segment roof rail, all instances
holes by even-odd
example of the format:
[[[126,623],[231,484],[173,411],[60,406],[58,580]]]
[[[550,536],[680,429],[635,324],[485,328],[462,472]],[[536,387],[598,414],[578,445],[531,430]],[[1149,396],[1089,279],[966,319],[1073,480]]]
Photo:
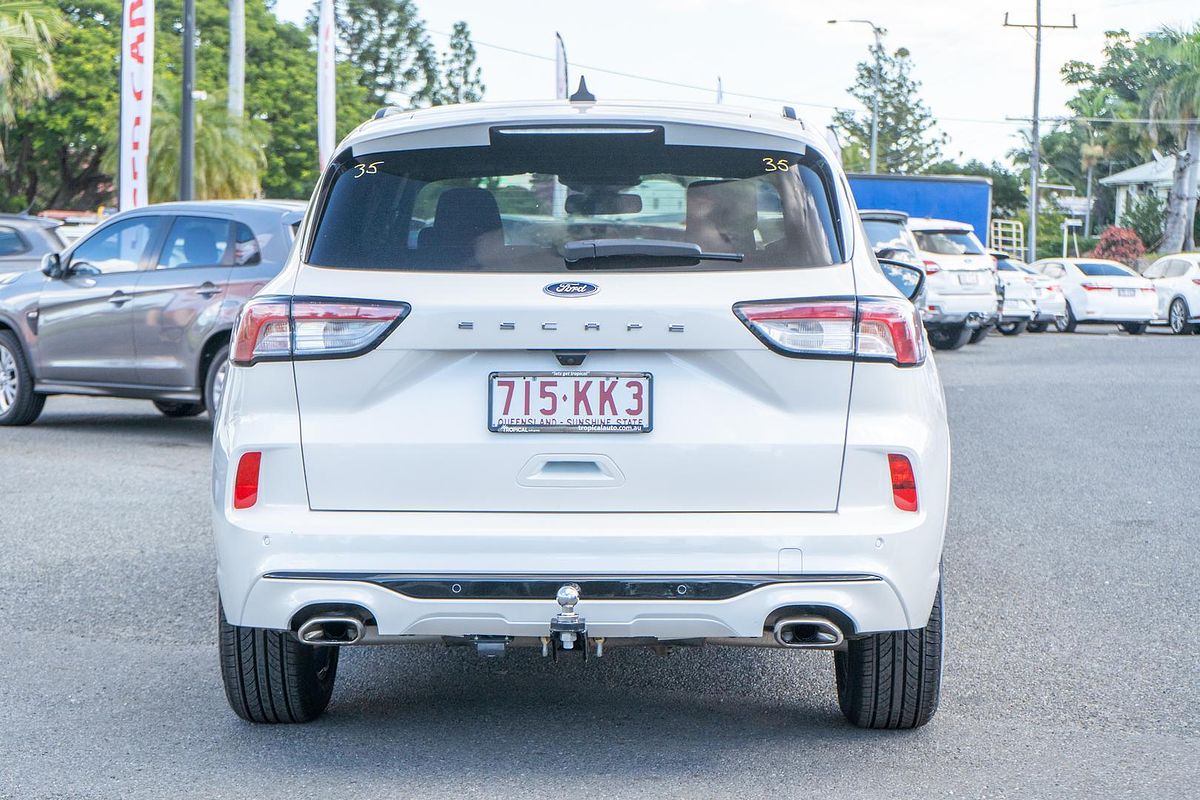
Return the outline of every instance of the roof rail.
[[[782,116],[787,119],[800,123],[801,127],[805,127],[803,121],[798,117],[794,107],[785,104],[782,108]]]
[[[409,109],[396,106],[386,106],[378,109],[374,114],[372,118],[378,120],[393,115],[403,113]]]

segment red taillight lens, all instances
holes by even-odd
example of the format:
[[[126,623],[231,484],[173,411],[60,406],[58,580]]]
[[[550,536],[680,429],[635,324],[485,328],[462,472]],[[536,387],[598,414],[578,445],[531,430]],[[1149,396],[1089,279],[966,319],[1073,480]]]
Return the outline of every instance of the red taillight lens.
[[[1156,287],[1152,286],[1147,287],[1139,287],[1142,292],[1156,293]]]
[[[258,495],[259,477],[261,461],[261,452],[251,451],[242,454],[239,460],[235,478],[233,504],[234,509],[246,509],[255,505]]]
[[[938,273],[941,269],[939,265],[936,261],[926,259],[922,261],[927,275],[932,275]]]
[[[407,303],[311,298],[265,298],[251,300],[243,310],[233,338],[230,362],[244,366],[267,360],[345,357],[362,354],[377,345],[409,313],[410,307]]]
[[[1200,278],[1196,278],[1192,279],[1192,282],[1197,285],[1200,285]]]
[[[289,301],[265,298],[248,302],[242,311],[233,335],[229,358],[233,364],[246,365],[265,360],[290,357],[291,326],[289,316]]]
[[[830,300],[738,303],[734,308],[735,313],[752,332],[771,349],[789,356],[887,361],[903,366],[913,366],[923,362],[926,352],[924,333],[914,308],[908,302],[887,298],[851,298],[843,300]]]
[[[1081,288],[1087,291],[1111,291],[1112,287],[1088,282],[1080,283]]]
[[[918,510],[918,500],[914,474],[910,460],[906,456],[898,454],[889,454],[888,458],[892,488],[893,499],[897,508],[903,511],[914,512]]]

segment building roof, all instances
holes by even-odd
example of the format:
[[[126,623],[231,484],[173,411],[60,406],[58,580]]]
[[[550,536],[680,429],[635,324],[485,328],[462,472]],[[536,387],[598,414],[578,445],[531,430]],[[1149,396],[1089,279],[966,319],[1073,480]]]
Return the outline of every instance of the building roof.
[[[1099,183],[1106,186],[1117,186],[1151,184],[1158,186],[1170,186],[1173,182],[1176,159],[1172,156],[1158,157],[1153,160],[1100,179]]]

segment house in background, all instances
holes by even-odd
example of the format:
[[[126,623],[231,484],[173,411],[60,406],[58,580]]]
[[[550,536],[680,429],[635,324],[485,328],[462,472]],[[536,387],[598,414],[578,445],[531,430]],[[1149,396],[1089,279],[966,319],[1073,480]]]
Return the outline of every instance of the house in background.
[[[1173,182],[1175,163],[1175,156],[1161,156],[1155,151],[1155,160],[1122,171],[1100,179],[1099,184],[1115,189],[1115,218],[1119,225],[1138,198],[1151,193],[1157,194],[1165,203]]]

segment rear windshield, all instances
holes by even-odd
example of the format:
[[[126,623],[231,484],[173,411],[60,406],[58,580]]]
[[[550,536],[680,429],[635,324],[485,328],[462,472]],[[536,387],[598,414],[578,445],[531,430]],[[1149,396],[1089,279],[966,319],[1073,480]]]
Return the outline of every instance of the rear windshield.
[[[908,250],[909,246],[904,238],[905,228],[903,223],[897,221],[879,220],[864,220],[863,224],[868,238],[873,249],[879,249],[883,247],[903,248]]]
[[[914,235],[921,250],[931,253],[945,255],[982,255],[984,251],[982,245],[972,231],[947,230],[945,231],[913,231]]]
[[[1117,265],[1098,262],[1076,262],[1075,265],[1085,276],[1123,276],[1127,277],[1133,275],[1130,271]]]
[[[604,268],[692,270],[785,268],[833,265],[843,261],[832,176],[821,157],[806,153],[663,144],[661,130],[656,138],[566,134],[495,137],[490,146],[426,149],[343,156],[331,167],[306,261],[317,266],[425,271],[565,272],[564,246],[572,241],[615,239],[693,243],[707,253],[740,254],[740,261],[645,257],[575,260],[570,271]]]

